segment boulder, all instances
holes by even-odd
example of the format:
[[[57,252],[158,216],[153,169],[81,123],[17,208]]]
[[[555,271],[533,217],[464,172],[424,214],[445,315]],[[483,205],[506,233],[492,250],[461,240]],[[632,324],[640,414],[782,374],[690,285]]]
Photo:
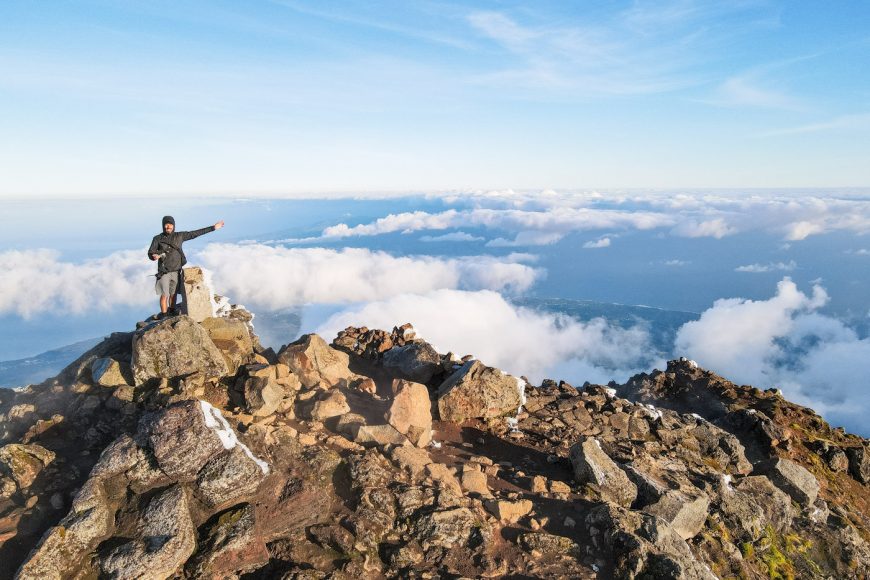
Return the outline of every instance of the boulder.
[[[99,557],[99,567],[104,574],[117,578],[146,578],[164,579],[175,575],[193,553],[196,547],[196,531],[189,511],[187,495],[183,488],[177,485],[169,488],[152,498],[142,513],[136,527],[137,538],[110,549],[106,554]]]
[[[528,514],[533,509],[533,504],[529,499],[509,500],[494,499],[483,502],[486,509],[502,522],[515,523],[522,517]]]
[[[870,484],[870,451],[864,446],[848,448],[846,451],[849,463],[849,473],[853,478],[863,484]]]
[[[104,487],[95,479],[89,479],[79,491],[73,500],[70,512],[55,526],[48,530],[20,568],[16,577],[23,580],[59,580],[71,577],[82,559],[95,549],[99,543],[107,538],[113,530],[115,511],[110,505]]]
[[[55,453],[39,445],[33,444],[8,444],[0,448],[0,474],[5,474],[15,482],[19,490],[27,488],[31,485],[42,470],[55,459]]]
[[[440,354],[426,341],[418,340],[401,346],[395,346],[382,353],[382,363],[385,368],[401,378],[419,383],[428,383],[442,371]]]
[[[258,417],[271,415],[277,410],[284,396],[284,388],[278,383],[272,368],[268,365],[249,365],[248,376],[243,385],[246,406],[251,414]]]
[[[482,471],[474,469],[467,469],[462,473],[461,482],[461,486],[465,491],[478,494],[482,496],[490,496],[491,494],[489,488],[487,475]]]
[[[593,484],[597,487],[602,498],[615,503],[624,507],[630,506],[637,496],[637,488],[622,469],[603,451],[597,439],[590,437],[584,437],[570,448],[570,458],[577,481],[584,484]]]
[[[201,321],[201,325],[205,329],[212,341],[222,354],[227,366],[229,374],[235,374],[237,370],[253,353],[253,343],[247,326],[243,321],[224,317],[208,317]]]
[[[210,522],[204,526],[204,530],[201,534],[196,555],[186,566],[189,577],[202,578],[224,578],[237,576],[236,572],[252,570],[268,562],[269,552],[262,537],[257,532],[254,508],[250,505],[245,504],[219,514]]]
[[[356,376],[349,368],[349,356],[345,353],[331,347],[319,336],[315,334],[307,334],[282,349],[278,355],[279,362],[287,365],[299,378],[303,386],[311,388],[322,383],[329,387],[342,386],[348,386]]]
[[[91,364],[91,373],[94,384],[106,387],[114,387],[126,385],[132,385],[132,376],[130,367],[128,363],[122,363],[109,357],[101,357],[94,360]]]
[[[460,422],[472,418],[495,418],[515,413],[521,404],[521,393],[518,379],[503,373],[495,368],[486,366],[476,360],[469,360],[443,382],[438,391],[438,408],[441,419],[445,421]]]
[[[432,423],[431,408],[428,389],[422,384],[398,379],[393,381],[392,388],[394,396],[390,406],[385,415],[386,421],[402,434],[406,435],[413,444],[419,447],[424,447],[431,442]]]
[[[192,480],[204,465],[213,457],[224,450],[224,445],[216,430],[206,424],[207,418],[199,401],[189,400],[174,404],[159,411],[144,416],[140,421],[137,433],[137,439],[150,448],[161,470],[176,481]]]
[[[760,466],[760,472],[766,474],[772,483],[782,490],[803,507],[808,507],[814,504],[820,488],[818,481],[809,471],[791,460],[783,458],[775,458]]]
[[[315,402],[311,411],[311,419],[317,421],[323,421],[350,412],[350,407],[344,394],[339,391],[335,390],[330,392],[324,399]]]
[[[173,379],[199,372],[206,377],[219,377],[228,374],[228,368],[223,356],[210,338],[206,330],[187,316],[180,315],[147,326],[137,331],[133,337],[132,367],[135,384],[140,385],[151,379],[160,378]]]
[[[793,514],[792,502],[789,496],[772,484],[766,476],[749,476],[742,479],[730,489],[723,493],[723,499],[720,503],[720,508],[726,514],[731,516],[736,526],[744,530],[753,540],[761,536],[766,526],[770,526],[779,533],[784,533],[791,529]]]
[[[425,548],[429,546],[436,546],[449,549],[455,546],[463,546],[467,544],[473,532],[480,527],[481,521],[467,508],[460,507],[424,514],[413,522],[412,532]]]
[[[225,505],[231,505],[248,496],[254,494],[265,476],[259,465],[246,455],[238,446],[211,459],[198,473],[196,493],[210,507]]]
[[[213,299],[212,291],[206,281],[204,273],[200,267],[189,267],[183,269],[183,282],[181,290],[183,298],[183,305],[184,313],[196,322],[201,322],[207,318],[215,316],[215,303]]]
[[[381,425],[362,425],[358,427],[354,440],[355,442],[365,446],[374,446],[381,447],[387,445],[405,445],[409,443],[407,438],[393,427],[387,424]]]
[[[705,524],[708,513],[710,502],[708,498],[704,495],[694,498],[687,497],[676,491],[667,491],[658,501],[643,508],[644,512],[654,515],[669,523],[682,538],[687,540],[697,535]]]

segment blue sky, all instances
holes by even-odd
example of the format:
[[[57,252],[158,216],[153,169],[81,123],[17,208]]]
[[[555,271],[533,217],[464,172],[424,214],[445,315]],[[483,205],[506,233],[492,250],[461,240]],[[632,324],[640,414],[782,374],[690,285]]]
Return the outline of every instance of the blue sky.
[[[0,195],[11,197],[37,195],[219,193],[259,195],[426,191],[501,188],[841,187],[870,185],[870,34],[870,4],[863,2],[472,2],[299,2],[292,0],[237,2],[28,2],[11,0],[0,4]]]

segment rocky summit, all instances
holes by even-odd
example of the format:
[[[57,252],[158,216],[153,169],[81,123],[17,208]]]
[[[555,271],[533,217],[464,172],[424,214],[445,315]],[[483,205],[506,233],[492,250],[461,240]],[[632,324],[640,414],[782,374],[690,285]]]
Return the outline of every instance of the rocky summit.
[[[0,577],[25,579],[108,578],[646,578],[651,579],[866,578],[870,569],[870,449],[866,440],[832,427],[811,410],[788,402],[778,393],[732,383],[684,359],[671,361],[665,370],[633,377],[625,384],[575,386],[550,380],[536,386],[473,358],[440,353],[405,324],[389,331],[348,327],[333,340],[310,333],[276,351],[260,345],[247,310],[212,298],[201,277],[191,273],[190,301],[197,313],[141,322],[136,330],[112,334],[49,381],[0,392]]]

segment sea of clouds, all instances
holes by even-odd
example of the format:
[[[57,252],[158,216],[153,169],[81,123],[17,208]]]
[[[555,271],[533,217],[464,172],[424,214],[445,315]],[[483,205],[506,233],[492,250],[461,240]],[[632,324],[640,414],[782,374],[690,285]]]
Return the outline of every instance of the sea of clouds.
[[[544,378],[564,379],[572,383],[622,381],[635,373],[662,366],[666,356],[686,356],[735,382],[782,389],[789,399],[812,407],[834,423],[868,435],[865,416],[870,409],[870,342],[840,320],[821,312],[830,297],[821,283],[802,289],[785,274],[796,267],[791,261],[740,266],[737,272],[781,272],[783,276],[765,300],[726,296],[710,304],[697,320],[684,324],[677,333],[672,353],[657,352],[652,346],[649,330],[641,324],[625,329],[600,318],[584,322],[569,317],[516,306],[509,298],[526,294],[548,273],[536,264],[535,247],[554,243],[571,232],[591,232],[595,236],[584,248],[597,251],[618,242],[621,230],[659,230],[667,236],[723,238],[753,231],[775,232],[785,244],[836,230],[862,236],[870,232],[870,204],[859,196],[680,194],[611,195],[544,192],[529,194],[507,191],[441,197],[446,210],[398,213],[360,224],[340,223],[324,228],[319,236],[245,243],[210,243],[187,251],[191,261],[208,269],[217,290],[256,312],[330,304],[330,313],[303,331],[316,330],[329,339],[347,325],[386,328],[409,321],[440,351],[474,355],[483,361],[537,383]],[[0,313],[29,317],[48,311],[83,313],[154,304],[153,269],[143,247],[81,262],[64,261],[54,249],[0,251]],[[502,256],[483,254],[462,256],[406,255],[357,247],[319,248],[318,242],[354,239],[400,232],[431,245],[483,242],[490,247],[518,247],[527,251]],[[462,229],[473,228],[482,235],[465,233]]]

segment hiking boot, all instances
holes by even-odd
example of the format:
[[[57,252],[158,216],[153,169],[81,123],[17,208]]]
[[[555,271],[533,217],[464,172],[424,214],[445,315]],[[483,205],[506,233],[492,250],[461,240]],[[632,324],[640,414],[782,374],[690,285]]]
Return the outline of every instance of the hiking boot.
[[[177,308],[173,307],[168,309],[166,315],[169,316],[178,316],[179,312]]]

